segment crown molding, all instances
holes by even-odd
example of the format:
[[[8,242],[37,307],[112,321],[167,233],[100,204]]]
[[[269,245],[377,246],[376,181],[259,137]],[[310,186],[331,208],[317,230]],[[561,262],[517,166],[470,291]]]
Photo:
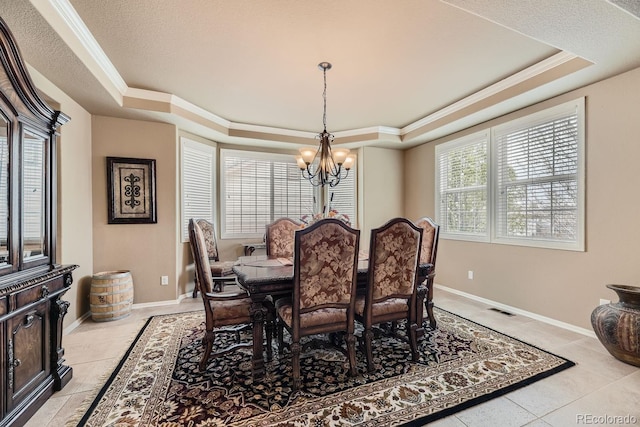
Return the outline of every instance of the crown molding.
[[[80,17],[68,0],[30,0],[33,5],[98,80],[119,105],[122,105],[122,97],[127,89],[127,85]]]
[[[452,115],[460,111],[495,95],[503,91],[518,85],[579,57],[576,55],[562,51],[546,59],[477,92],[402,128],[401,133],[403,136],[420,128]]]
[[[311,132],[232,122],[172,94],[128,87],[125,82],[68,0],[29,0],[121,107],[169,114],[197,127],[203,125],[209,134],[219,138],[221,142],[234,142],[243,143],[258,140],[296,144],[307,144],[317,136]],[[457,122],[462,115],[484,110],[496,104],[507,91],[525,91],[554,79],[562,77],[592,63],[570,53],[562,51],[548,58],[402,128],[379,126],[334,132],[336,143],[355,147],[381,142],[396,144],[400,147],[422,138],[435,127],[448,125]],[[570,62],[581,62],[572,68]],[[545,73],[550,76],[546,81],[542,78]]]

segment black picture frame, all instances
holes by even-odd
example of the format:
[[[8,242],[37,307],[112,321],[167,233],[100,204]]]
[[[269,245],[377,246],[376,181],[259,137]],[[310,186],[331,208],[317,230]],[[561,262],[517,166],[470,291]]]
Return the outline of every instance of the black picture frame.
[[[108,224],[134,224],[157,223],[156,190],[156,172],[155,159],[145,159],[114,157],[107,157],[108,211]]]

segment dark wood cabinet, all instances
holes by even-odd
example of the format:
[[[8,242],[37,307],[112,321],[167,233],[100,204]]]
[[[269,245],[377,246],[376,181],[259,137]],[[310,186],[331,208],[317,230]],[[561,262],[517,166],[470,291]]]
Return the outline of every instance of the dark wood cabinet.
[[[56,146],[59,127],[70,119],[64,114],[51,108],[40,96],[32,83],[13,37],[5,23],[0,17],[0,355],[0,426],[23,425],[52,394],[66,385],[72,376],[72,369],[64,364],[64,350],[62,346],[63,320],[70,304],[61,298],[72,284],[72,272],[77,265],[56,265]]]

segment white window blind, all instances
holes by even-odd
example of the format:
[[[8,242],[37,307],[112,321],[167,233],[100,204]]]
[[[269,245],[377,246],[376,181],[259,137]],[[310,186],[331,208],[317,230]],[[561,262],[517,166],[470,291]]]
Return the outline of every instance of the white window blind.
[[[471,239],[488,239],[488,212],[487,208],[488,194],[488,177],[487,173],[488,161],[488,132],[482,132],[448,143],[436,146],[436,204],[437,208],[436,220],[441,226],[441,235],[455,238],[460,236]]]
[[[307,181],[303,179],[293,156],[226,149],[221,151],[221,181],[222,233],[222,238],[262,238],[267,224],[280,217],[288,217],[297,219],[306,214],[314,213],[315,190]]]
[[[327,187],[325,198],[327,207],[327,209],[335,209],[338,213],[348,217],[352,227],[357,227],[357,172],[355,164],[346,177],[342,179],[338,185],[332,188]]]
[[[214,147],[185,138],[181,138],[181,170],[182,174],[181,203],[181,218],[182,242],[189,241],[188,224],[190,218],[201,218],[206,219],[215,224],[215,164],[216,160]]]
[[[556,111],[549,111],[537,118],[527,120],[522,123],[495,128],[497,202],[496,239],[523,239],[566,243],[570,246],[577,244],[581,234],[579,200],[579,138],[578,113],[576,107],[568,106]]]

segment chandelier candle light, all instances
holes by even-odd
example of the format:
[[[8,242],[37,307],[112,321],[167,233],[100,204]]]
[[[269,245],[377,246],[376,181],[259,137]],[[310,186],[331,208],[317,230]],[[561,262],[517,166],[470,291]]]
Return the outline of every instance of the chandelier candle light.
[[[324,79],[324,84],[323,99],[324,103],[323,118],[323,131],[317,135],[321,145],[317,148],[300,148],[300,155],[296,157],[297,164],[302,172],[302,176],[306,179],[314,186],[326,186],[335,187],[342,179],[346,178],[355,160],[353,156],[349,154],[349,150],[345,148],[341,148],[331,149],[331,143],[334,139],[334,135],[327,132],[326,127],[326,71],[331,69],[332,65],[327,62],[322,62],[317,66],[323,71]]]

